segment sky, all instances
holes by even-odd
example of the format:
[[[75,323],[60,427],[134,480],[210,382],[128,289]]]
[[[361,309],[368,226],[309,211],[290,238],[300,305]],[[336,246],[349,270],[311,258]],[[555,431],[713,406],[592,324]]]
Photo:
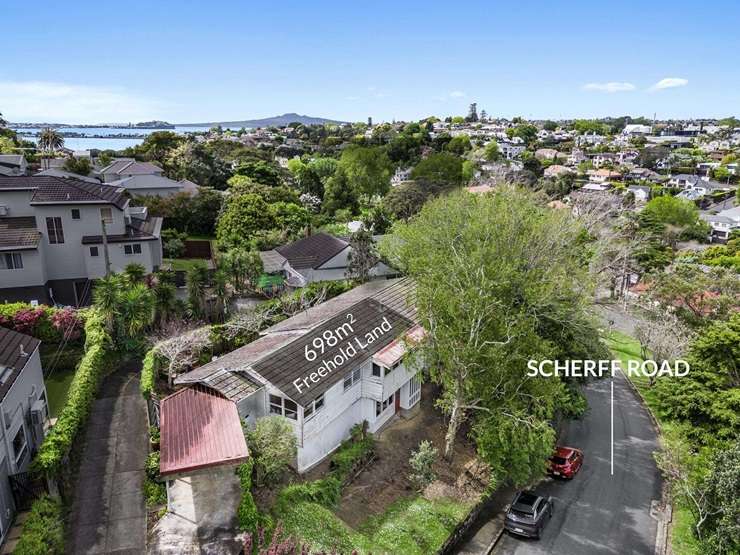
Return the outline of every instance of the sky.
[[[657,115],[658,119],[740,115],[740,2],[665,0],[609,2],[562,1],[451,1],[291,1],[272,2],[171,0],[112,2],[74,0],[67,2],[2,0],[0,11],[0,112],[10,121],[82,123],[131,122],[158,119],[180,124],[258,118],[291,112],[348,121],[412,120],[430,116],[464,115],[472,101],[495,117],[558,118]]]

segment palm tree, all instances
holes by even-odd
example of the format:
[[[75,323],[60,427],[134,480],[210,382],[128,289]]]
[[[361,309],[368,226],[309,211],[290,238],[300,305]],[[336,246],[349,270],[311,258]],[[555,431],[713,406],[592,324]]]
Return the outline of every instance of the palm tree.
[[[139,283],[128,287],[121,291],[119,298],[119,312],[120,318],[119,323],[121,335],[132,340],[154,321],[155,307],[155,297],[151,290],[147,288],[145,284]]]
[[[64,144],[64,139],[56,130],[47,127],[41,130],[39,137],[38,146],[41,150],[43,154],[42,160],[44,161],[45,169],[49,168],[48,159],[52,153],[62,148]]]
[[[160,325],[165,324],[174,310],[176,305],[176,289],[174,285],[165,281],[159,281],[152,289],[155,300],[155,307],[156,317]]]
[[[114,332],[115,323],[119,313],[119,295],[121,288],[120,283],[120,279],[114,275],[99,279],[95,282],[93,292],[93,303],[101,312],[105,319],[107,331],[110,333]]]
[[[187,273],[188,300],[190,305],[191,310],[195,316],[202,316],[204,311],[205,305],[206,288],[208,279],[208,270],[204,262],[198,262],[191,266]]]
[[[136,263],[131,263],[125,266],[123,273],[130,284],[142,283],[146,275],[146,268],[142,264]]]
[[[214,276],[213,291],[218,303],[220,320],[223,321],[228,311],[228,291],[226,273],[222,270],[217,270]]]

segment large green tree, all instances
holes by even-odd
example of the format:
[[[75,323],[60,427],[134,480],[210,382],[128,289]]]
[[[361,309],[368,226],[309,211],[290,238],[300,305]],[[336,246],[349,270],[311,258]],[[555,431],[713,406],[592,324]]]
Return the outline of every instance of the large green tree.
[[[450,153],[440,153],[431,155],[421,161],[417,165],[412,171],[411,175],[412,179],[430,183],[442,189],[449,189],[463,184],[463,161],[460,157]]]
[[[368,195],[384,195],[389,187],[393,166],[384,149],[379,147],[362,147],[353,145],[344,150],[339,161],[339,167],[343,172],[350,186],[358,192]]]
[[[547,422],[570,402],[571,392],[559,378],[526,378],[528,359],[605,356],[595,329],[586,315],[589,282],[581,251],[581,228],[566,211],[550,210],[539,204],[533,195],[519,188],[502,186],[489,195],[473,195],[462,191],[428,202],[414,220],[394,226],[394,234],[382,243],[381,250],[393,265],[411,276],[416,282],[416,305],[428,338],[419,354],[429,362],[432,379],[443,387],[438,404],[449,416],[445,453],[450,458],[460,425],[469,417],[480,455],[491,465],[495,476],[522,484],[544,470],[544,463],[550,453],[556,435]]]

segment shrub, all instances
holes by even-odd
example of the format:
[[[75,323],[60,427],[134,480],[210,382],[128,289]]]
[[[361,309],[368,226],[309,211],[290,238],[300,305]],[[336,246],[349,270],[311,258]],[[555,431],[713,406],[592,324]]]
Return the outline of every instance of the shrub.
[[[50,320],[53,327],[62,337],[66,336],[68,340],[76,340],[81,336],[82,328],[82,321],[76,310],[69,308],[64,308],[52,312]]]
[[[140,380],[140,391],[145,399],[150,399],[153,393],[157,374],[159,370],[159,360],[154,350],[151,350],[146,353],[142,363],[142,370]]]
[[[76,371],[68,392],[66,403],[62,409],[57,422],[43,441],[33,465],[35,470],[50,473],[59,471],[63,457],[69,452],[78,433],[86,422],[101,379],[106,370],[111,359],[111,351],[110,337],[106,331],[104,319],[98,311],[92,310],[87,313],[85,327],[85,353]]]
[[[342,481],[348,479],[355,470],[366,462],[372,455],[374,451],[374,439],[372,435],[368,434],[363,438],[360,434],[354,439],[344,441],[332,457],[330,465]]]
[[[5,303],[0,305],[0,326],[33,336],[45,342],[60,342],[63,338],[63,333],[66,328],[63,324],[68,323],[68,319],[74,317],[79,320],[79,330],[82,326],[82,322],[77,313],[74,309],[58,309],[47,306],[32,307],[26,303]],[[59,325],[55,325],[54,318],[60,318]],[[61,317],[54,316],[59,312],[64,313]],[[76,339],[79,336],[70,339]]]
[[[413,452],[409,460],[412,471],[409,476],[410,479],[418,491],[423,491],[436,477],[433,467],[436,461],[438,453],[430,441],[424,440],[419,445],[418,450]]]
[[[18,542],[13,552],[19,555],[64,554],[64,534],[63,513],[61,503],[45,495],[33,502],[29,516],[25,522]]]
[[[342,484],[340,478],[334,475],[329,475],[328,477],[310,482],[287,485],[280,493],[278,497],[277,505],[283,508],[289,505],[293,505],[303,502],[310,502],[317,503],[330,509],[336,506],[341,496]]]
[[[154,507],[167,503],[167,493],[165,484],[151,480],[147,477],[144,482],[143,491],[144,489],[145,502],[147,507]]]
[[[241,498],[237,513],[239,526],[240,531],[254,533],[260,523],[260,516],[251,492],[252,483],[253,459],[250,458],[244,463],[238,466],[236,471],[240,481],[241,493]]]
[[[297,448],[297,440],[292,427],[285,419],[279,416],[271,416],[258,420],[254,430],[248,434],[248,442],[252,449],[258,485],[268,485],[276,482],[282,473],[296,456]]]
[[[159,476],[160,458],[160,451],[155,451],[150,453],[147,457],[145,465],[145,472],[147,477],[153,480],[157,480]]]

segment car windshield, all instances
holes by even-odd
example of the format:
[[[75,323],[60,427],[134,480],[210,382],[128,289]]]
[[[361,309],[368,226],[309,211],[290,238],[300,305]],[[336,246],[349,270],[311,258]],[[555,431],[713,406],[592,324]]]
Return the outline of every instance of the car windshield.
[[[523,510],[520,508],[512,508],[511,511],[514,515],[525,518],[530,518],[534,515],[530,508],[529,513],[527,510]]]
[[[567,462],[565,458],[557,456],[553,456],[552,459],[553,463],[557,465],[563,465]]]

